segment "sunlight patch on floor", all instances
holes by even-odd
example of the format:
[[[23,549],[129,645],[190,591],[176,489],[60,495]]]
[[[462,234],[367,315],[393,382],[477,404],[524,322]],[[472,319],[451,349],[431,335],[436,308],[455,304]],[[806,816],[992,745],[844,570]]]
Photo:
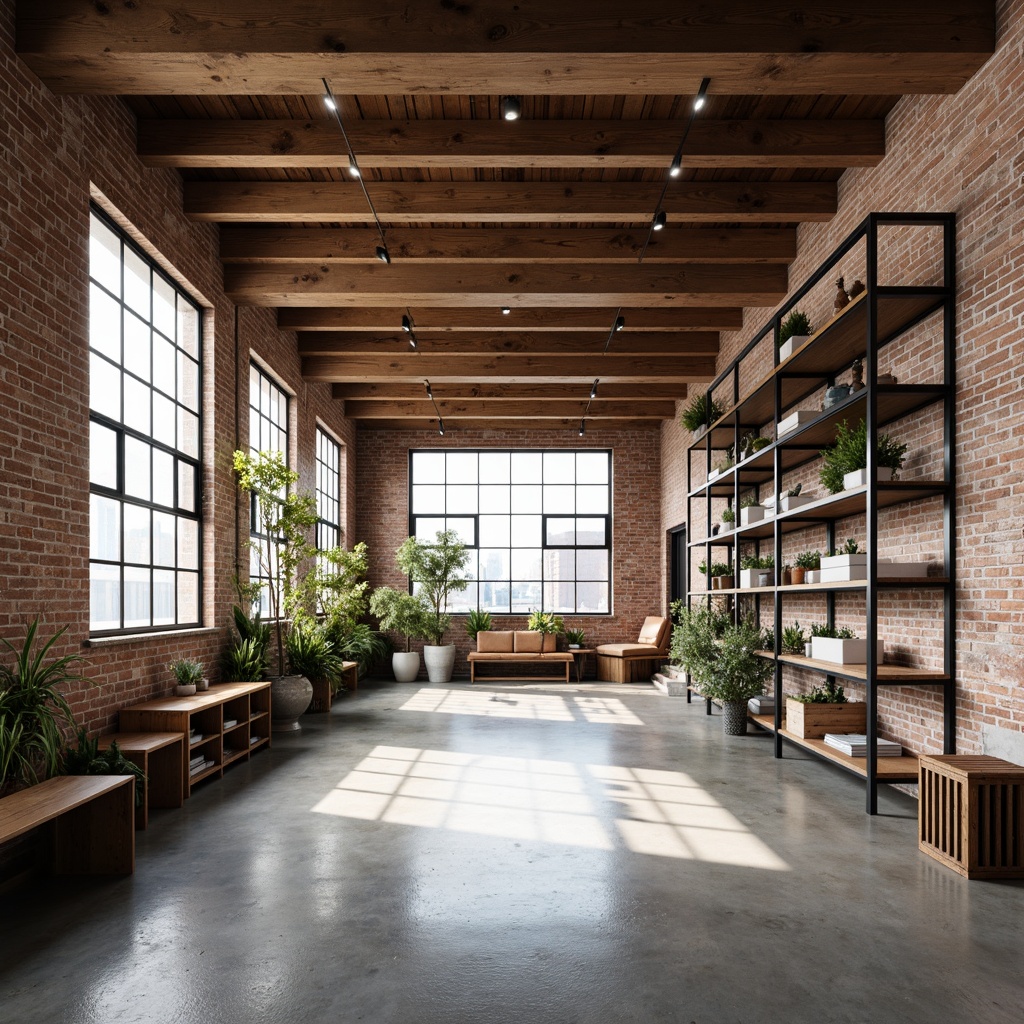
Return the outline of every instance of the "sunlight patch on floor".
[[[479,716],[565,722],[582,721],[598,724],[643,725],[643,721],[620,700],[614,697],[574,696],[571,701],[564,696],[529,692],[422,688],[402,706],[399,710]]]
[[[564,761],[483,755],[382,745],[365,758],[312,808],[313,812],[343,817],[604,850],[624,849],[639,854],[778,871],[789,867],[719,802],[685,773],[610,765],[579,765]]]

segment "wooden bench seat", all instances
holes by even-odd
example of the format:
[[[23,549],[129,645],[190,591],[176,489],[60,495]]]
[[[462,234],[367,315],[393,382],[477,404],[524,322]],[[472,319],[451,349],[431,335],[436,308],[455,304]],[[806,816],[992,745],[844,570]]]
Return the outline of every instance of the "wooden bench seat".
[[[183,805],[184,738],[182,734],[173,732],[126,732],[107,735],[99,738],[98,745],[101,750],[107,750],[115,741],[125,758],[138,766],[146,776],[142,798],[136,805],[136,828],[143,831],[148,826],[148,808],[177,808]]]
[[[574,664],[573,654],[566,652],[522,653],[468,652],[467,657],[470,667],[470,682],[477,682],[476,667],[481,664],[561,665],[564,673],[549,675],[494,675],[488,674],[482,678],[498,681],[507,681],[527,678],[531,680],[569,682],[570,667]]]
[[[134,776],[63,776],[50,779],[0,799],[0,844],[43,826],[50,825],[49,869],[56,874],[100,874],[125,875],[134,873],[135,861],[134,821],[135,817]]]
[[[334,697],[329,681],[325,679],[311,680],[313,688],[313,696],[308,711],[310,713],[322,713],[330,711]],[[342,685],[347,689],[353,692],[358,691],[358,663],[354,661],[344,661],[342,668]]]

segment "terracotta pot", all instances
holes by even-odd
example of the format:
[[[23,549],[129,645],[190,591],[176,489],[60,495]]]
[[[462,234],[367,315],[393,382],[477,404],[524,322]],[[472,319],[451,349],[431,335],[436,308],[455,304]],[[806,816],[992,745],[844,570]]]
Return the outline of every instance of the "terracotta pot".
[[[793,567],[791,570],[791,581],[793,585],[804,584],[806,570],[802,567]]]

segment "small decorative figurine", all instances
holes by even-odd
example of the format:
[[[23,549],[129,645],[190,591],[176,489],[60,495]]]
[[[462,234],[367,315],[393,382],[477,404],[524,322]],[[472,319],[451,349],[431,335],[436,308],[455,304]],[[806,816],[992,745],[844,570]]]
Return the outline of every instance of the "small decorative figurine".
[[[865,286],[860,279],[855,279],[855,280],[848,293],[848,298],[851,300],[861,293],[865,290]]]
[[[850,299],[845,289],[843,276],[836,281],[837,291],[833,303],[835,312],[839,312],[849,303]]]
[[[851,367],[851,393],[856,393],[865,388],[863,378],[863,365],[862,360],[858,358],[853,363]]]

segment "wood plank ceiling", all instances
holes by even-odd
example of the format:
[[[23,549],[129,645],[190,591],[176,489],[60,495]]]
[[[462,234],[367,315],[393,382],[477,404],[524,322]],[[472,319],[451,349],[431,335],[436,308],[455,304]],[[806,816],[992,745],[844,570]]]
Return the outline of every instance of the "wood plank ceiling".
[[[277,307],[280,327],[296,331],[305,377],[331,382],[348,415],[367,427],[436,428],[439,409],[448,430],[505,423],[576,430],[585,411],[588,428],[655,425],[670,416],[689,385],[712,377],[721,332],[739,327],[744,306],[771,307],[784,297],[799,224],[833,217],[842,170],[876,165],[885,154],[884,118],[901,94],[955,92],[994,50],[994,0],[815,2],[786,7],[750,0],[719,4],[681,0],[523,0],[295,2],[244,0],[89,3],[72,0],[18,0],[17,45],[21,57],[57,92],[123,95],[138,117],[138,153],[145,164],[181,168],[187,216],[220,224],[226,290],[238,303]],[[349,153],[337,122],[323,102],[328,81],[392,260],[387,266],[374,256],[382,240],[358,181],[348,175]],[[505,95],[521,102],[520,120],[501,118]],[[707,103],[695,114],[692,101],[707,77]],[[667,215],[666,230],[649,232],[657,211]],[[682,173],[667,174],[677,152]],[[401,325],[409,317],[416,348]]]

